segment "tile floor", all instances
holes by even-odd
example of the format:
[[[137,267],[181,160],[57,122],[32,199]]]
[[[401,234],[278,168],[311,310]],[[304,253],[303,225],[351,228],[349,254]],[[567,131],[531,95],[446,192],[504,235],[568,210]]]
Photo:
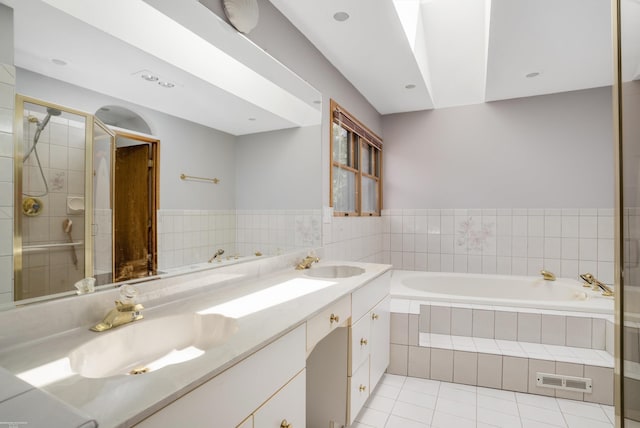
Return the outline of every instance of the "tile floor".
[[[395,375],[385,374],[351,428],[490,428],[494,427],[545,428],[563,427],[568,428],[613,428],[614,408],[610,406],[472,386]]]

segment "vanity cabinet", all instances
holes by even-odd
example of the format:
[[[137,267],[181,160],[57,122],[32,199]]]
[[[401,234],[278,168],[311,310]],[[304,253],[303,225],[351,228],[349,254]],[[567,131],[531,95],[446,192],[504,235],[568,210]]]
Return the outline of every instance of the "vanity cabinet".
[[[307,358],[307,428],[326,427],[338,427],[351,425],[389,364],[390,332],[390,271],[351,293],[351,322],[343,328],[337,329],[317,343],[313,351]]]
[[[173,428],[181,426],[196,426],[258,428],[280,428],[284,420],[294,428],[303,427],[305,419],[305,381],[306,333],[305,325],[302,325],[223,372],[204,384],[168,405],[135,426],[143,428]]]

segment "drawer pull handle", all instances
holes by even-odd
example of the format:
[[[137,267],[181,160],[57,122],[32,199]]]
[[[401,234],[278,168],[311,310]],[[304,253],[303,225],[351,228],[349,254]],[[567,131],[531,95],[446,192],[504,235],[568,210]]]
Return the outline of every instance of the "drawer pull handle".
[[[336,322],[337,324],[339,321],[339,316],[332,313],[330,317],[330,323]]]
[[[361,346],[366,346],[368,344],[368,340],[364,338],[361,338],[360,342]]]
[[[293,426],[289,423],[288,423],[286,419],[283,419],[280,426],[282,428],[293,428]]]
[[[361,384],[359,387],[359,391],[362,392],[364,392],[366,390],[366,386]]]
[[[377,320],[379,317],[379,315],[374,313],[373,312],[371,316],[372,320]]]

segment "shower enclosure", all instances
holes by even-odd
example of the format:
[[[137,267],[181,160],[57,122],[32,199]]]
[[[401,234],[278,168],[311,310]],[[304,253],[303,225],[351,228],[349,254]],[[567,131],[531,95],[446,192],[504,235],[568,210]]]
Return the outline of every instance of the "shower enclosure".
[[[14,236],[14,301],[74,291],[74,283],[86,277],[104,275],[111,277],[112,268],[111,231],[111,180],[114,135],[92,115],[54,104],[18,95],[16,102],[16,139],[14,158],[15,189]]]
[[[616,412],[617,426],[633,428],[640,427],[640,120],[640,9],[640,2],[633,0],[618,0],[614,3],[617,14],[615,21],[617,25],[615,50],[618,61],[616,71],[616,83],[614,87],[614,106],[617,143],[617,206],[618,216],[617,265],[616,336]]]

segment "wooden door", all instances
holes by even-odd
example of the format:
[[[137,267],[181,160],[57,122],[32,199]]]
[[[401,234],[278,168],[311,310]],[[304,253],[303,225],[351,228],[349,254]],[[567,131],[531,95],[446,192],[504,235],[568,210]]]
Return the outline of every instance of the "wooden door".
[[[137,145],[117,148],[116,153],[115,180],[114,225],[114,244],[115,250],[114,271],[115,281],[122,281],[133,278],[138,278],[150,275],[153,271],[152,248],[153,220],[152,216],[153,184],[152,170],[153,162],[151,158],[152,153],[150,144]]]

